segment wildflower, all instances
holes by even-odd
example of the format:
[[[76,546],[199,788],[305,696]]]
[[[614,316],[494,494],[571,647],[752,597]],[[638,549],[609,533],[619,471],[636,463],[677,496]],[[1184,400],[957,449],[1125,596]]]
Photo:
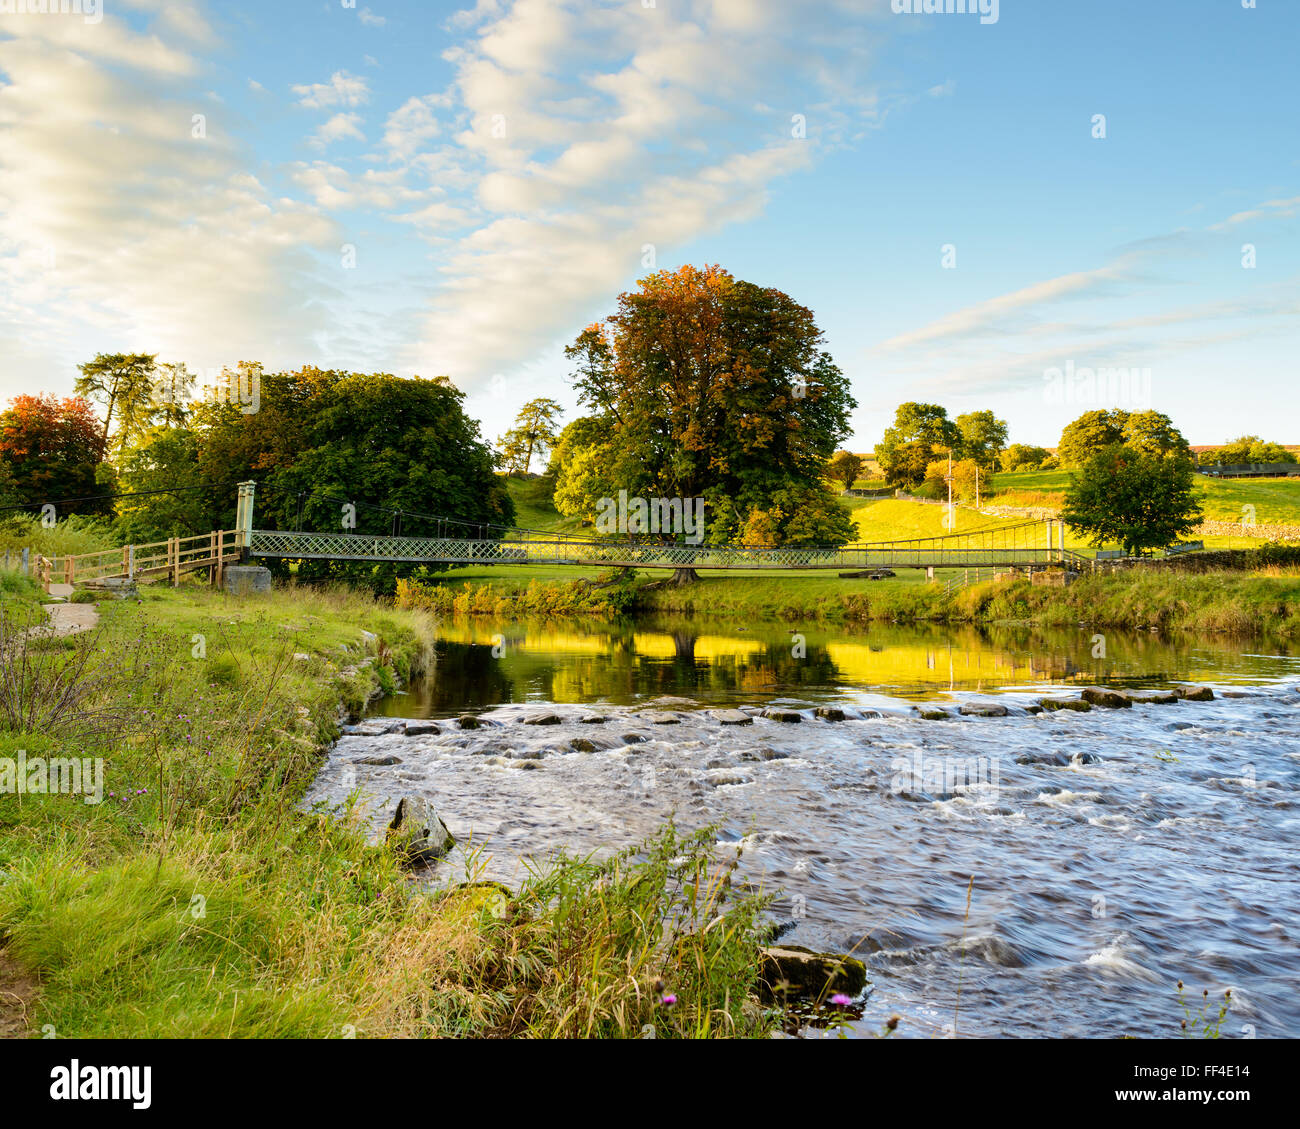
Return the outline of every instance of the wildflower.
[[[830,998],[829,1003],[835,1007],[845,1008],[851,1005],[852,999],[848,996],[842,993],[837,993]]]
[[[894,1014],[889,1017],[886,1023],[887,1030],[892,1031],[896,1029],[901,1019],[900,1015]]]
[[[677,998],[675,994],[666,994],[661,999],[661,1004],[666,1007],[670,1007],[676,1004]]]

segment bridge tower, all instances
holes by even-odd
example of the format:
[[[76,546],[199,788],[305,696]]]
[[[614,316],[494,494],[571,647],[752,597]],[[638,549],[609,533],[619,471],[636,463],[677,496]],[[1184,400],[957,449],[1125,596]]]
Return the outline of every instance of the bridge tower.
[[[249,480],[238,484],[238,492],[235,528],[237,546],[241,551],[241,556],[246,560],[251,543],[251,535],[253,527],[253,513],[256,481]]]

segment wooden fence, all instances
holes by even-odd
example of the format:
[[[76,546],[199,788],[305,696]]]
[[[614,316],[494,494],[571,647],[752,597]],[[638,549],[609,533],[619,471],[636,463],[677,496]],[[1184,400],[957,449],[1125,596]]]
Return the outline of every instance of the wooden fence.
[[[183,574],[204,569],[209,569],[211,583],[217,587],[223,583],[225,566],[240,561],[241,545],[237,531],[227,530],[89,553],[52,557],[36,554],[33,560],[35,578],[48,592],[52,584],[61,583],[73,586],[113,578],[129,579],[148,583],[164,578],[176,586]]]

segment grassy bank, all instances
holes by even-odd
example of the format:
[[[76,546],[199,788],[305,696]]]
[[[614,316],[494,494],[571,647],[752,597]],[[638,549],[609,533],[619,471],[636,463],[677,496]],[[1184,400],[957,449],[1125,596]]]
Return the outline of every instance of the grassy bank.
[[[399,600],[450,615],[573,617],[655,614],[695,615],[749,622],[1021,622],[1050,626],[1083,622],[1100,626],[1186,630],[1243,635],[1271,634],[1283,638],[1300,637],[1300,577],[1294,569],[1273,568],[1247,572],[1190,573],[1151,569],[1081,578],[1068,588],[1034,587],[1024,580],[975,584],[948,591],[947,580],[961,580],[962,570],[939,571],[931,584],[921,570],[900,570],[898,578],[882,581],[840,579],[832,572],[702,574],[698,582],[681,587],[650,585],[643,576],[618,589],[594,590],[577,581],[547,582],[485,576],[471,583],[403,587]]]
[[[73,794],[0,794],[0,979],[36,983],[31,998],[0,996],[28,1033],[73,1037],[326,1037],[430,1035],[639,1035],[648,1023],[661,1035],[766,1034],[775,1018],[747,1004],[757,976],[759,900],[732,894],[703,834],[683,840],[670,831],[636,854],[601,863],[563,860],[500,906],[479,887],[433,893],[411,882],[390,849],[370,844],[347,813],[302,812],[298,803],[337,727],[340,702],[355,710],[374,692],[395,685],[430,662],[434,623],[424,611],[387,607],[348,593],[281,592],[241,601],[196,587],[142,589],[141,601],[104,601],[98,630],[55,642],[31,641],[11,618],[0,644],[11,658],[0,691],[0,758],[103,758],[102,803]]]
[[[828,579],[747,582],[737,579],[706,579],[689,587],[655,590],[638,599],[638,607],[661,613],[701,614],[721,617],[869,621],[1022,622],[1047,626],[1083,623],[1120,628],[1159,628],[1248,635],[1268,633],[1285,638],[1300,638],[1300,577],[1275,570],[1276,575],[1246,575],[1231,572],[1200,574],[1135,570],[1125,574],[1081,578],[1068,588],[1034,587],[1024,580],[971,585],[946,594],[944,583],[851,582]]]

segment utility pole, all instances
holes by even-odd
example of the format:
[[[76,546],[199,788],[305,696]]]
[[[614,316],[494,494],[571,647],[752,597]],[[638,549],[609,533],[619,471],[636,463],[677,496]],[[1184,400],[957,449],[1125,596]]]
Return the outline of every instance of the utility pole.
[[[946,480],[948,489],[948,503],[947,507],[948,527],[950,532],[955,529],[955,514],[953,509],[952,490],[953,475],[952,462],[952,451],[949,447],[948,456],[948,471],[946,476]]]

